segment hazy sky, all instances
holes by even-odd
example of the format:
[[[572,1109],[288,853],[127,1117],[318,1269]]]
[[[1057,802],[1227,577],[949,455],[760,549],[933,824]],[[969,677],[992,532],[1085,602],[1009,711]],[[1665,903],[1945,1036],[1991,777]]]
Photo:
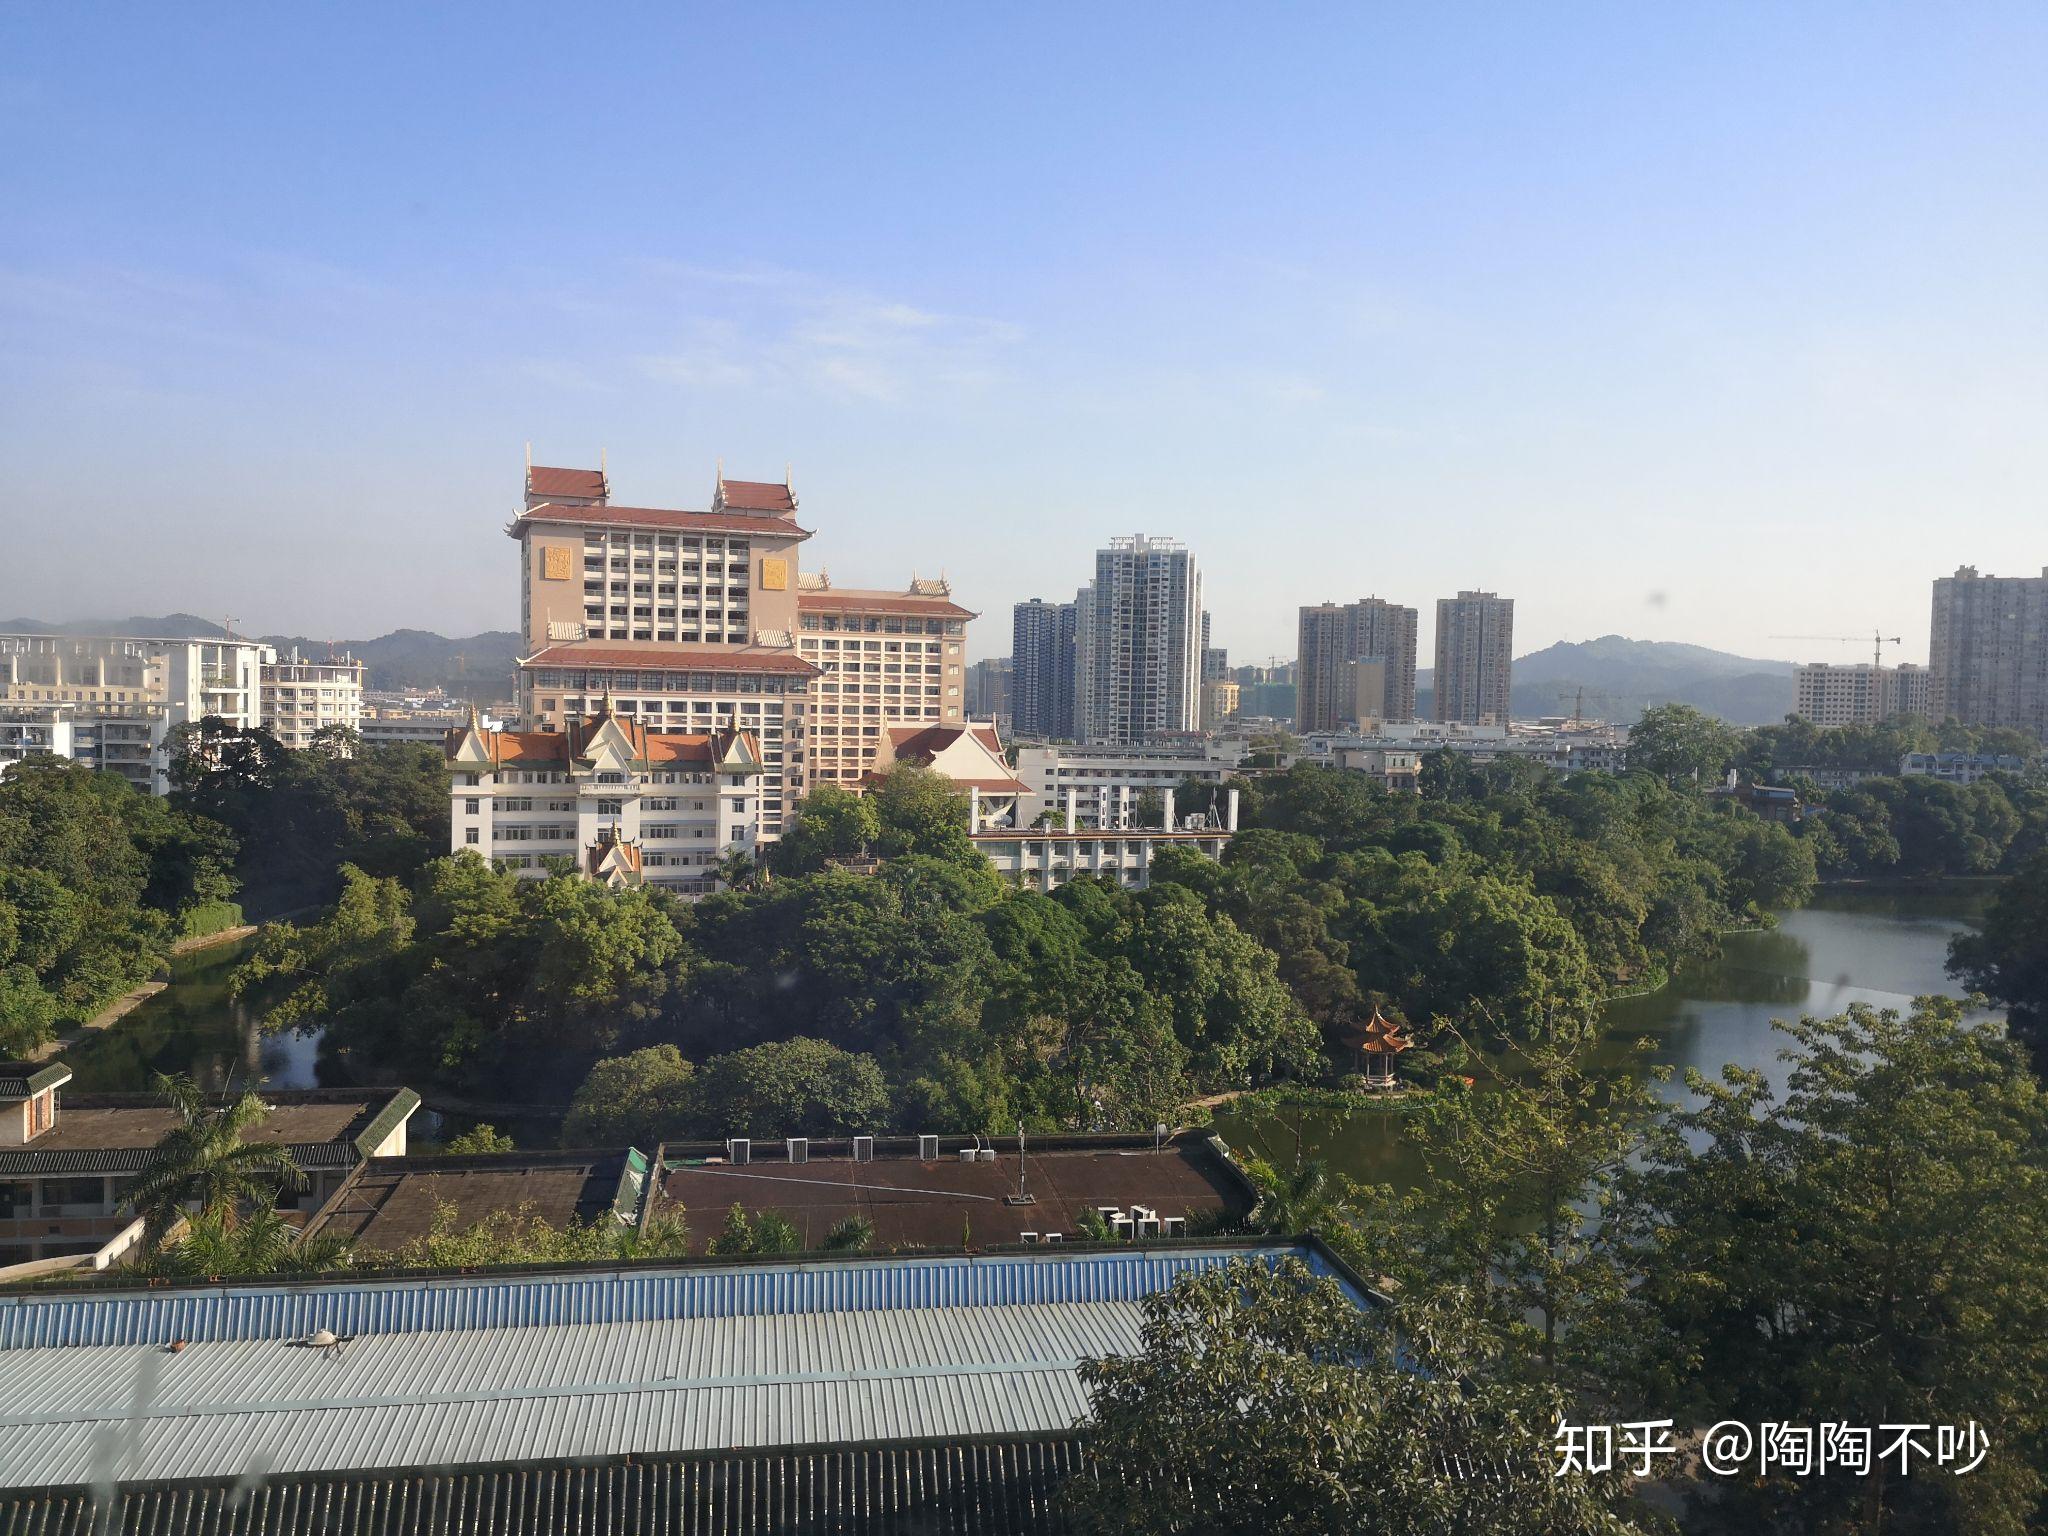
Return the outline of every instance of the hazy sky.
[[[973,654],[1005,653],[1014,599],[1071,596],[1105,535],[1141,530],[1185,539],[1203,562],[1218,639],[1240,661],[1293,651],[1296,605],[1375,593],[1418,605],[1467,586],[1516,596],[1518,650],[1615,631],[1790,658],[1857,658],[1863,649],[1770,637],[1886,629],[1925,659],[1929,579],[1960,564],[2030,574],[2048,564],[2048,17],[2041,4],[1106,6],[92,6],[0,2],[0,616],[72,618],[182,609],[315,637],[513,626],[519,581],[508,521],[528,439],[541,463],[609,462],[619,500],[702,506],[719,456],[736,477],[778,478],[792,462],[814,565],[853,586],[945,573],[974,608]]]

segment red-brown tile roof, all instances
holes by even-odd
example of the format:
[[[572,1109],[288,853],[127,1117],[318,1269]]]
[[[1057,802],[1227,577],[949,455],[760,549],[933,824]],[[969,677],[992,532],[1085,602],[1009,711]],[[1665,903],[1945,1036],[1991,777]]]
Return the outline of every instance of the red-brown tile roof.
[[[602,499],[609,493],[604,471],[540,466],[530,466],[527,475],[527,493],[533,496]]]
[[[790,651],[728,651],[704,647],[652,647],[642,650],[571,643],[551,646],[522,662],[522,666],[578,666],[604,668],[634,668],[705,672],[773,672],[807,676],[819,675],[819,668]]]
[[[630,507],[613,505],[571,506],[544,503],[523,513],[507,531],[519,538],[526,523],[590,525],[600,524],[713,533],[757,535],[794,541],[808,539],[812,534],[788,519],[736,513]]]
[[[584,754],[603,717],[594,717],[572,723],[565,732],[478,732],[490,760],[501,765],[543,763],[562,765]],[[655,732],[628,716],[614,715],[614,722],[624,731],[637,761],[653,764],[687,763],[711,766],[721,761],[730,733]],[[458,728],[447,735],[444,751],[451,759],[467,732]],[[758,762],[761,752],[751,733],[738,733],[747,748],[747,754]]]
[[[976,618],[978,614],[943,597],[928,597],[904,593],[831,588],[820,591],[799,591],[798,598],[799,611],[913,614],[932,617]]]
[[[928,725],[924,726],[891,726],[886,728],[895,761],[928,766],[940,753],[969,733],[1001,763],[1003,750],[1000,740],[991,726]],[[975,787],[986,793],[1023,793],[1030,787],[1011,775],[999,778],[953,780],[962,788]]]
[[[790,487],[782,483],[741,481],[721,478],[718,483],[718,502],[724,508],[742,511],[776,512],[793,514],[796,508],[796,500]]]

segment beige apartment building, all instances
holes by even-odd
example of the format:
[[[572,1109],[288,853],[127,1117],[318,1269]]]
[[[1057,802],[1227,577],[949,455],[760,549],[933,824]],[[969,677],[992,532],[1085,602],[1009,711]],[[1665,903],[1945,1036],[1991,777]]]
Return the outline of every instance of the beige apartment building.
[[[2048,567],[2040,577],[1998,578],[1966,566],[1933,583],[1929,705],[1933,719],[2025,730],[2048,742]]]
[[[761,836],[778,837],[806,785],[807,707],[816,667],[797,650],[798,547],[812,535],[797,523],[797,500],[789,484],[727,480],[720,472],[708,511],[625,506],[612,503],[607,471],[528,466],[524,508],[506,530],[520,544],[523,656],[519,664],[518,707],[526,722],[541,731],[559,731],[599,711],[601,701],[652,730],[706,735],[721,728],[743,730],[761,747]]]
[[[1434,679],[1434,716],[1438,723],[1505,724],[1511,719],[1512,660],[1514,600],[1490,592],[1462,591],[1454,598],[1438,599]]]
[[[1794,714],[1818,727],[1829,728],[1874,724],[1902,715],[1928,716],[1930,708],[1930,675],[1927,669],[1908,664],[1888,668],[1868,663],[1845,664],[1811,663],[1796,670]]]
[[[1299,609],[1296,725],[1303,733],[1336,730],[1347,724],[1386,720],[1402,722],[1414,719],[1417,659],[1418,610],[1374,597],[1347,604],[1325,603]],[[1360,674],[1358,663],[1378,662]]]
[[[853,788],[873,769],[888,725],[961,725],[965,719],[965,625],[979,615],[953,602],[945,580],[915,580],[898,592],[834,587],[824,572],[802,575],[797,596],[799,655],[819,670],[811,688],[806,736],[809,780]]]
[[[325,662],[305,661],[295,650],[289,658],[263,664],[261,671],[261,707],[264,726],[286,747],[302,750],[313,745],[313,738],[322,729],[341,728],[360,733],[364,718],[363,693],[364,664],[349,657]]]

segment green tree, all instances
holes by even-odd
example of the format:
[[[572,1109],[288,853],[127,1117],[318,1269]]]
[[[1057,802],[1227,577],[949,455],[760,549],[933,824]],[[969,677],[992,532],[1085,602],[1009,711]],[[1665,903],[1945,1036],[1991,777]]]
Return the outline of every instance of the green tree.
[[[306,1178],[287,1148],[278,1143],[250,1143],[244,1139],[269,1114],[269,1105],[249,1091],[229,1100],[212,1104],[189,1077],[158,1074],[154,1087],[176,1114],[177,1122],[156,1145],[145,1167],[125,1193],[126,1202],[145,1219],[144,1250],[153,1254],[188,1208],[211,1214],[220,1227],[231,1230],[247,1210],[272,1208],[279,1187],[303,1188]]]
[[[1635,1190],[1621,1210],[1644,1254],[1633,1296],[1655,1325],[1641,1395],[1659,1413],[1698,1421],[1980,1424],[1992,1441],[1987,1461],[1966,1477],[1876,1464],[1863,1476],[1717,1478],[1699,1489],[1701,1530],[1757,1532],[2025,1532],[2048,1487],[2048,1341],[2037,1321],[2048,1312],[2048,1102],[2017,1047],[1991,1026],[1965,1024],[1961,1003],[1923,997],[1908,1014],[1856,1004],[1840,1016],[1779,1026],[1790,1036],[1790,1081],[1779,1099],[1758,1072],[1727,1067],[1717,1083],[1692,1073],[1687,1083],[1701,1100],[1652,1137]]]
[[[866,854],[880,837],[881,825],[874,800],[828,783],[813,787],[801,803],[795,819],[771,850],[777,869],[789,874],[817,872],[831,859],[849,859]]]
[[[2048,1076],[2048,853],[2038,854],[2005,882],[1987,912],[1980,931],[1962,934],[1950,943],[1949,971],[1974,990],[1990,995],[2007,1006],[2009,1032],[2031,1049],[2037,1070]]]
[[[449,1140],[442,1149],[447,1155],[503,1154],[517,1150],[512,1136],[485,1122],[481,1122]]]
[[[1482,1350],[1454,1318],[1355,1303],[1332,1279],[1314,1277],[1298,1259],[1272,1265],[1243,1258],[1190,1274],[1143,1300],[1142,1345],[1135,1355],[1083,1361],[1080,1372],[1091,1398],[1088,1432],[1096,1475],[1069,1483],[1070,1512],[1084,1531],[1126,1533],[1238,1532],[1263,1536],[1322,1536],[1365,1531],[1392,1536],[1484,1531],[1493,1536],[1622,1536],[1639,1528],[1617,1513],[1618,1479],[1552,1476],[1554,1428],[1569,1404],[1553,1386],[1496,1380]]]
[[[1681,782],[1704,785],[1715,781],[1742,753],[1741,737],[1732,727],[1690,705],[1672,704],[1647,708],[1629,731],[1628,763],[1631,770],[1653,773],[1668,784]]]
[[[800,1037],[757,1045],[706,1060],[687,1088],[690,1125],[695,1134],[711,1136],[819,1136],[874,1129],[886,1123],[890,1098],[886,1081],[874,1059],[818,1040]]]
[[[564,1122],[561,1139],[566,1147],[597,1147],[630,1144],[650,1149],[667,1139],[682,1136],[693,1114],[690,1092],[695,1070],[673,1045],[663,1043],[597,1062],[577,1091]]]

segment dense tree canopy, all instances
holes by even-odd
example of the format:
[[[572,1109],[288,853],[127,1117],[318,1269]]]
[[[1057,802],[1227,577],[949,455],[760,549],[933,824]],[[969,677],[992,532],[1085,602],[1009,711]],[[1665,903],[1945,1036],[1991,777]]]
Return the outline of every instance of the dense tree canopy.
[[[117,775],[96,773],[67,759],[49,757],[11,765],[0,783],[0,1054],[20,1054],[49,1038],[62,1022],[84,1019],[156,971],[190,915],[221,907],[232,913],[234,840],[223,826],[136,791]]]

